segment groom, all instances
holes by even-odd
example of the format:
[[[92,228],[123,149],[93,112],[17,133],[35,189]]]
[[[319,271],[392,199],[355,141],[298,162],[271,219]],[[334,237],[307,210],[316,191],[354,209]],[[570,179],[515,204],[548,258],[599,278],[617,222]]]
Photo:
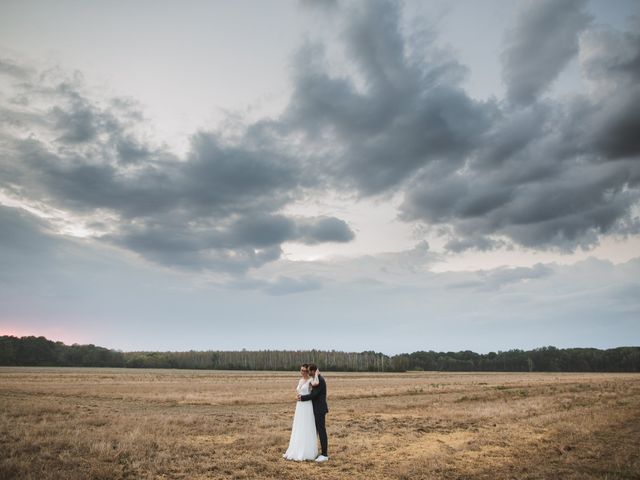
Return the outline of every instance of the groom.
[[[324,462],[328,460],[328,443],[325,422],[325,417],[328,412],[328,407],[326,401],[327,392],[325,379],[319,374],[318,379],[319,384],[313,387],[310,394],[304,395],[298,395],[298,401],[312,401],[314,415],[316,428],[321,444],[321,454],[316,458],[316,462]],[[308,365],[309,374],[312,378],[316,375],[317,367],[314,363]]]

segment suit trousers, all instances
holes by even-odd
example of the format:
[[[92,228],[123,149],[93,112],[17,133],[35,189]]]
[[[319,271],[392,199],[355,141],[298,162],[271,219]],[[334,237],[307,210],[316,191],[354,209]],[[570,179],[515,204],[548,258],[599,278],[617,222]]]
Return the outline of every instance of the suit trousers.
[[[317,432],[320,440],[321,448],[321,454],[328,457],[328,442],[326,429],[325,425],[325,421],[326,413],[315,413],[315,423]]]

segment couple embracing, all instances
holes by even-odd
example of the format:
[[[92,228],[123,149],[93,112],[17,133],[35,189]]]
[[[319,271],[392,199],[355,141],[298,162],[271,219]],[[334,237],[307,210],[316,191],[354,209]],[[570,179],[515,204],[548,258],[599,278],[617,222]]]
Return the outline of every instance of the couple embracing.
[[[314,460],[318,462],[324,462],[328,460],[327,441],[327,435],[325,425],[325,417],[328,412],[328,407],[326,401],[326,383],[315,364],[302,364],[300,370],[301,376],[297,388],[297,400],[289,446],[283,457],[288,460]],[[316,435],[320,437],[321,449],[321,455],[318,455]]]

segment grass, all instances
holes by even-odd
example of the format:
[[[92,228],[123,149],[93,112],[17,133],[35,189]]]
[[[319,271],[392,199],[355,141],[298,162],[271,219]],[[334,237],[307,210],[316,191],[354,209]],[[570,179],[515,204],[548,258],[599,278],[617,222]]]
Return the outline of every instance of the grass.
[[[413,372],[405,374],[327,373],[330,413],[327,418],[331,459],[325,464],[286,462],[280,457],[287,447],[295,398],[296,372],[224,372],[171,370],[22,368],[0,368],[0,479],[180,479],[284,479],[322,478],[413,479],[636,479],[640,477],[640,374],[517,374]]]

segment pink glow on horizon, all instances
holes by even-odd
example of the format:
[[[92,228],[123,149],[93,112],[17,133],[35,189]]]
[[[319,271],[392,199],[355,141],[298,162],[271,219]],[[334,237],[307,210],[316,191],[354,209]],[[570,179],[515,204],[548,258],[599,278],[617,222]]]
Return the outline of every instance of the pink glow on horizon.
[[[75,343],[80,344],[86,344],[93,343],[87,336],[79,334],[78,332],[71,332],[60,327],[32,328],[13,327],[13,326],[0,325],[0,336],[4,336],[25,337],[30,336],[39,337],[41,336],[55,342],[60,341],[67,345],[71,345]]]

